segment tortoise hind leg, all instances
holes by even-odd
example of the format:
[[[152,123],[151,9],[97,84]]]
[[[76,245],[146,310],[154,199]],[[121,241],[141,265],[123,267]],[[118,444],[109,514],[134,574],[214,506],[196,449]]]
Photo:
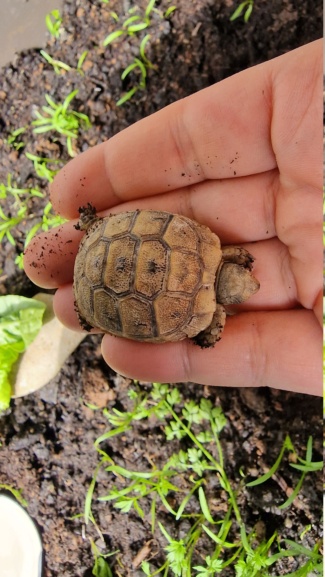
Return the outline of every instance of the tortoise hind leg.
[[[216,309],[214,314],[210,325],[205,329],[192,338],[194,343],[202,348],[209,348],[213,347],[218,340],[220,340],[222,331],[223,331],[226,319],[226,312],[223,306],[217,303]]]

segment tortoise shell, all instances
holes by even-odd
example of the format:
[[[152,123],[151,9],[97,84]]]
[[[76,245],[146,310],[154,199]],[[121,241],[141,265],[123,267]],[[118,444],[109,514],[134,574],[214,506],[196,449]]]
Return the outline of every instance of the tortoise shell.
[[[206,227],[186,217],[161,211],[144,210],[121,213],[104,218],[95,217],[93,208],[91,221],[79,227],[87,230],[81,242],[75,263],[74,278],[74,288],[77,310],[81,325],[87,329],[95,327],[105,332],[135,340],[153,342],[177,341],[187,337],[193,337],[210,325],[216,309],[216,273],[222,258],[219,238]]]

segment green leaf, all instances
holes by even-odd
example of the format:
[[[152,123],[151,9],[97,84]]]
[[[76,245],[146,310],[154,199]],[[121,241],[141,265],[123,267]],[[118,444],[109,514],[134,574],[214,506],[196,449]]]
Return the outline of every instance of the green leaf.
[[[11,391],[10,373],[19,356],[28,346],[34,339],[38,333],[42,325],[42,319],[45,308],[45,304],[37,300],[14,295],[0,296],[0,399],[0,411],[5,410],[9,406]]]
[[[95,577],[112,577],[112,572],[109,566],[103,557],[99,556],[96,560],[93,568],[92,573]]]
[[[164,18],[168,19],[167,18],[178,8],[176,6],[172,6],[170,7],[166,10],[164,14]]]
[[[148,17],[154,8],[156,1],[157,0],[149,0],[148,4],[145,11],[145,16]]]
[[[136,86],[131,89],[119,99],[116,103],[117,106],[121,106],[122,105],[126,102],[131,99],[133,95],[137,92],[138,88],[138,86]]]
[[[284,442],[278,457],[274,464],[269,470],[269,471],[257,479],[246,484],[247,487],[252,487],[263,483],[267,480],[270,479],[279,467],[281,463],[285,450],[294,451],[294,448],[291,441],[290,437],[287,435]]]
[[[200,486],[198,490],[199,500],[201,509],[206,520],[211,523],[214,524],[214,520],[212,517],[206,498],[204,491],[202,486]]]
[[[253,8],[253,4],[250,4],[247,9],[245,13],[244,18],[245,23],[247,23],[251,15]]]
[[[144,22],[141,22],[141,23],[128,26],[127,30],[129,34],[131,34],[142,31],[148,27],[148,23]]]
[[[27,507],[28,505],[27,501],[24,499],[21,493],[21,490],[16,489],[11,486],[7,484],[1,484],[0,482],[0,490],[2,490],[9,491],[15,498],[23,507]]]
[[[124,34],[124,31],[122,30],[116,30],[108,35],[104,40],[103,42],[103,46],[106,46],[113,42],[118,38]]]

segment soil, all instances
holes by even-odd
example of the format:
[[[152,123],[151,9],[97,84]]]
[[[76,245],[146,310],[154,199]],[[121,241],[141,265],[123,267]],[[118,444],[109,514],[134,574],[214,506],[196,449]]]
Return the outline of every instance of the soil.
[[[138,53],[136,37],[129,37],[104,49],[101,41],[117,27],[109,12],[114,11],[123,17],[132,3],[113,0],[107,4],[97,0],[65,0],[62,11],[64,32],[59,39],[49,38],[45,50],[54,58],[74,67],[84,50],[89,50],[81,74],[75,70],[56,74],[35,49],[18,54],[10,65],[1,70],[0,156],[0,182],[6,182],[8,172],[17,186],[25,188],[35,186],[46,192],[47,182],[36,176],[31,163],[24,155],[25,151],[57,159],[61,166],[69,159],[64,140],[47,133],[35,136],[30,127],[19,137],[26,147],[16,150],[5,141],[13,130],[29,124],[36,108],[44,105],[46,92],[56,101],[62,101],[74,88],[79,90],[73,108],[89,115],[93,126],[80,134],[74,149],[79,152],[110,137],[132,123],[181,98],[248,67],[275,57],[322,36],[322,4],[309,0],[257,0],[248,23],[228,20],[238,3],[228,0],[175,0],[176,10],[167,21],[153,14],[146,54],[156,67],[149,71],[146,90],[140,90],[124,106],[116,107],[116,100],[134,85],[137,76],[131,75],[121,82],[121,73]],[[99,337],[90,335],[66,362],[59,375],[41,390],[22,399],[13,400],[10,408],[0,421],[0,482],[21,489],[28,504],[28,511],[38,525],[44,543],[44,577],[90,577],[93,561],[89,538],[102,545],[94,526],[85,528],[83,518],[73,518],[83,512],[86,489],[93,477],[98,458],[93,441],[106,430],[107,422],[102,410],[92,410],[85,403],[127,411],[131,403],[127,394],[131,383],[111,371],[101,358]],[[228,423],[221,435],[221,442],[227,458],[227,474],[236,482],[241,467],[253,475],[253,471],[263,472],[278,458],[285,436],[289,435],[299,455],[304,458],[309,435],[314,439],[313,461],[322,460],[322,400],[317,398],[273,390],[210,388],[182,382],[179,387],[186,400],[206,397],[224,410]],[[282,537],[297,540],[306,526],[310,526],[305,543],[311,548],[321,534],[322,482],[319,474],[308,475],[299,496],[289,510],[280,510],[277,506],[297,483],[297,473],[288,467],[261,488],[242,490],[241,503],[248,528],[262,522],[267,538],[276,530]],[[149,523],[133,513],[124,516],[109,504],[95,502],[92,510],[103,534],[107,551],[120,550],[111,563],[114,576],[144,575],[133,560],[152,539]],[[160,465],[171,450],[159,426],[141,420],[131,431],[109,440],[110,453],[121,466],[148,470],[148,456]],[[23,249],[25,232],[40,218],[46,199],[32,198],[28,201],[29,217],[14,230],[15,246],[5,240],[0,253],[1,294],[33,295],[38,290],[15,265],[15,258]],[[281,575],[298,568],[292,558],[273,574]],[[176,537],[183,529],[168,518],[165,526]],[[156,538],[156,562],[161,562],[164,539]],[[100,495],[109,484],[102,472],[98,480]],[[171,4],[167,0],[155,3],[163,11]],[[10,201],[3,198],[1,206],[10,213]],[[183,443],[173,441],[173,451],[179,450]],[[138,6],[146,7],[147,1],[139,1]]]

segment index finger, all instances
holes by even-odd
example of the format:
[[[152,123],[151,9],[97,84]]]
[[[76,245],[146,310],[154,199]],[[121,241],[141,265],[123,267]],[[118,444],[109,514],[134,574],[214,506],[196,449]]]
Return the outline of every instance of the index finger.
[[[271,143],[270,131],[272,90],[271,85],[271,63],[267,63],[267,69],[261,65],[247,70],[175,103],[127,128],[107,141],[88,150],[66,165],[57,176],[52,186],[51,196],[55,210],[68,218],[77,218],[79,206],[91,201],[99,212],[122,202],[170,191],[210,179],[225,179],[268,171],[277,166]]]

